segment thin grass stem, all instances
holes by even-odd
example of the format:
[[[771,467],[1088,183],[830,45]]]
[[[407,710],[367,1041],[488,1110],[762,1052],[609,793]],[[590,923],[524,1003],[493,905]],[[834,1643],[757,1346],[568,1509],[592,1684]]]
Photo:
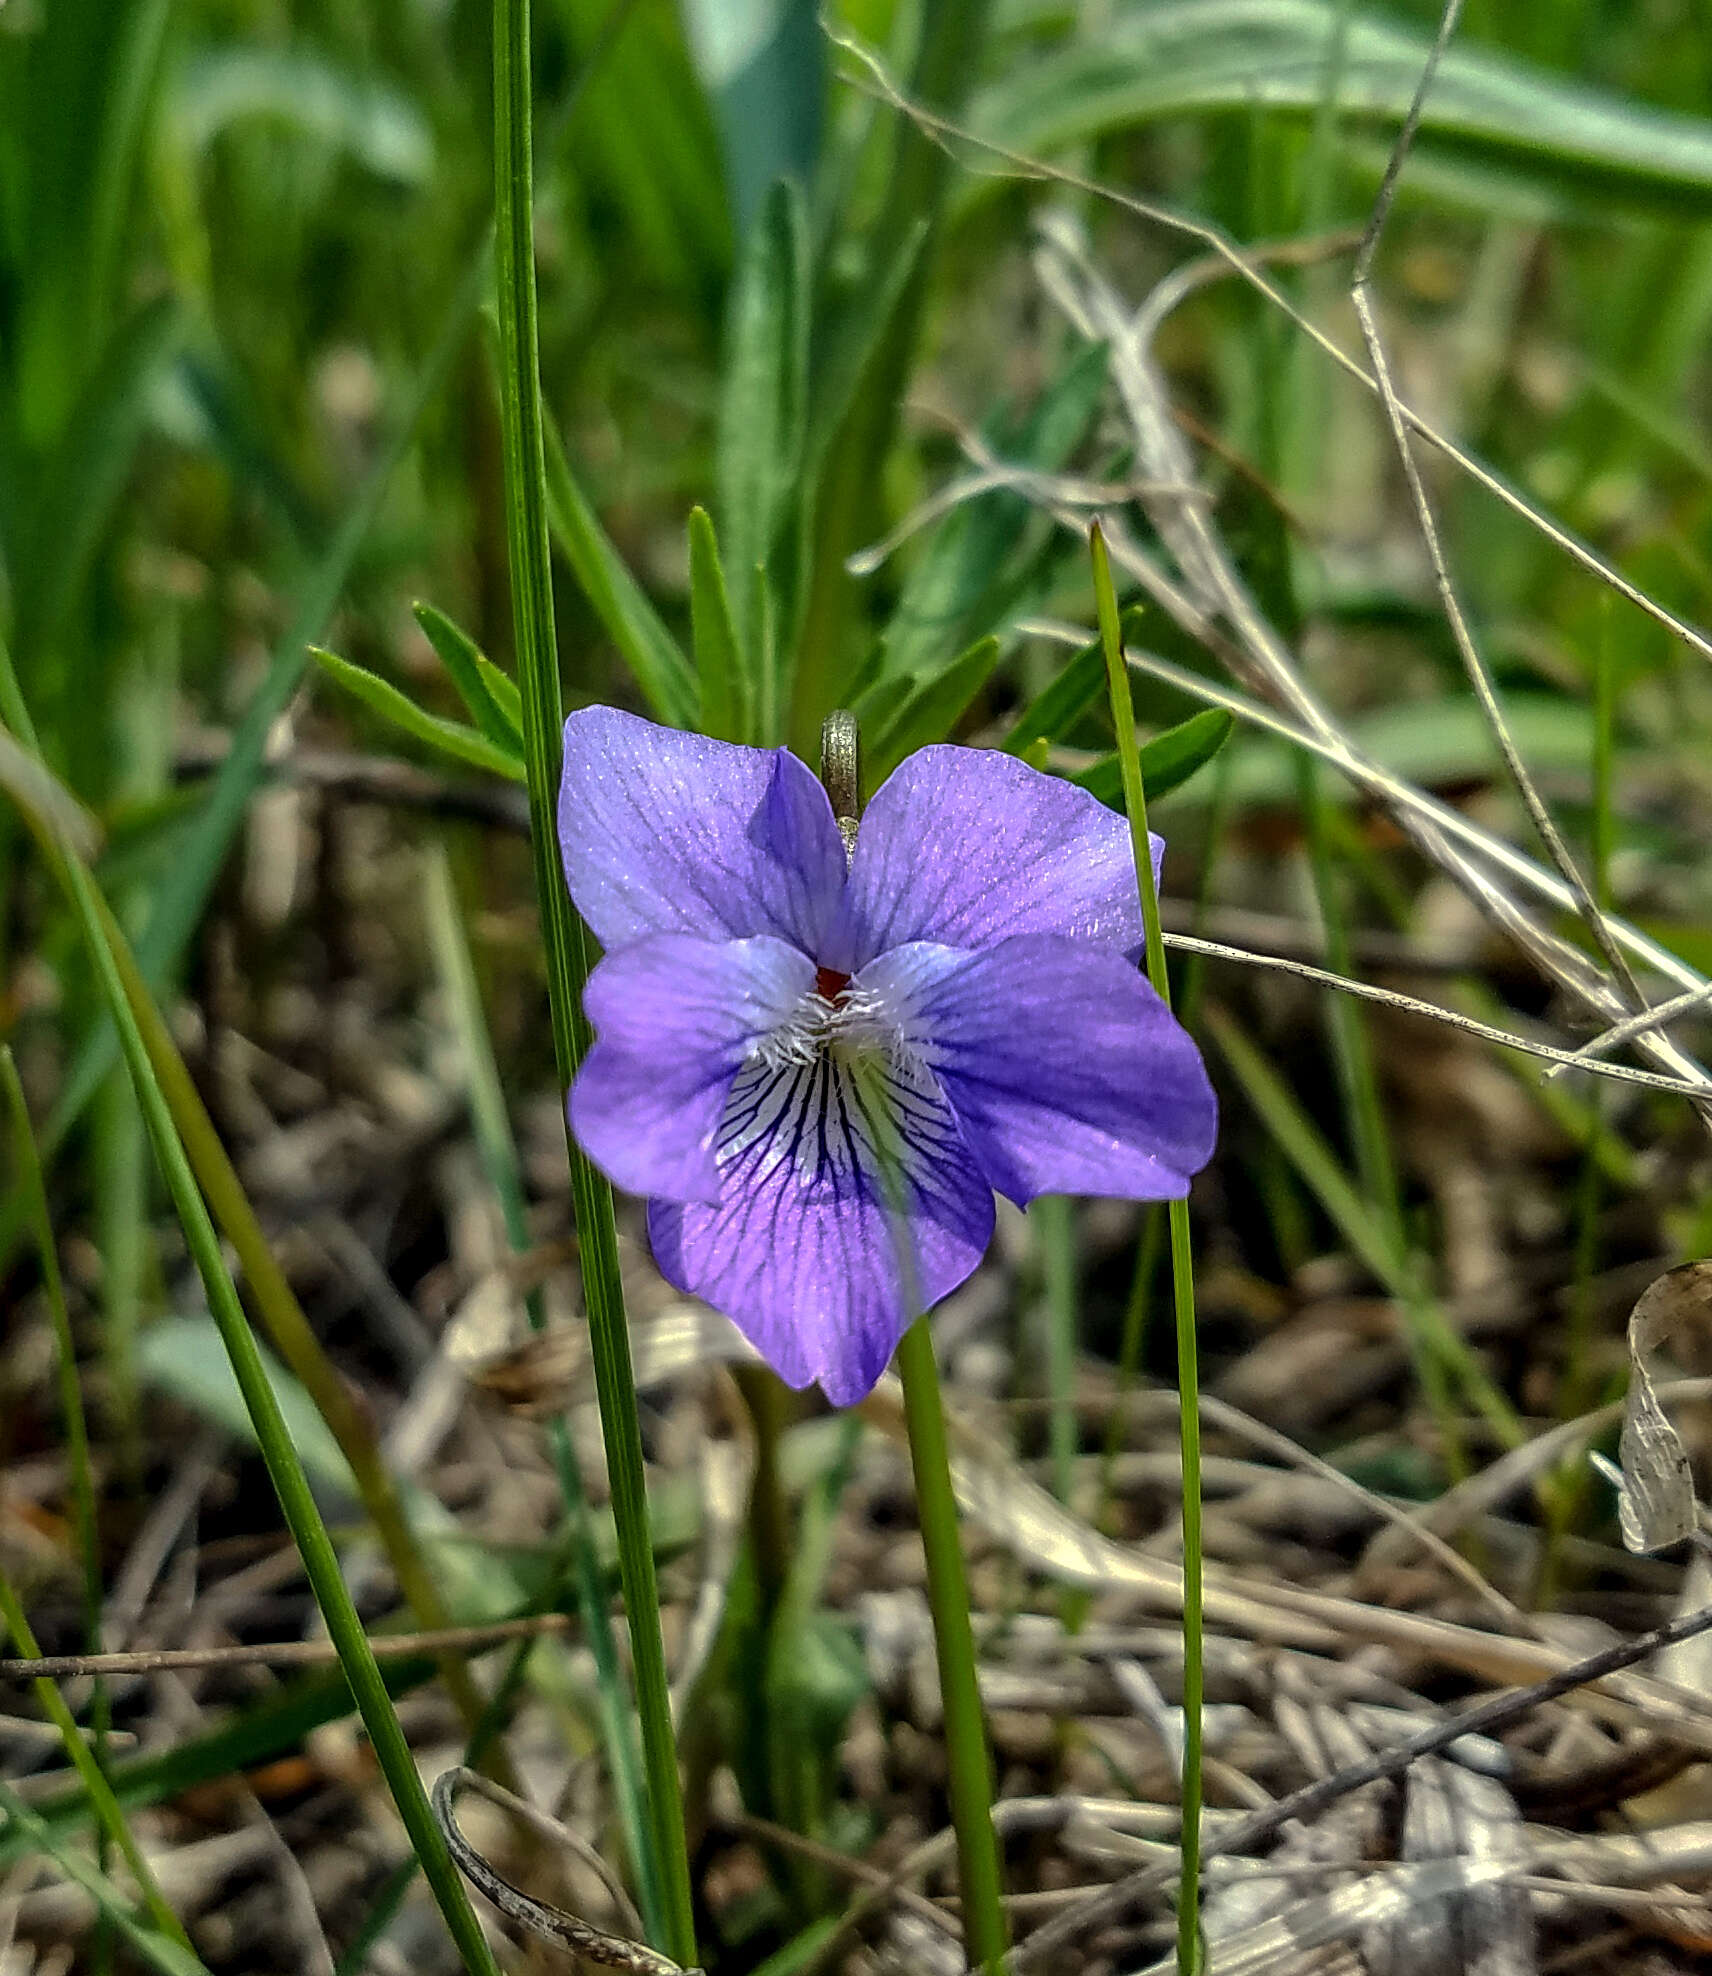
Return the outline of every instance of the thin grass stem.
[[[1168,1206],[1179,1377],[1183,1548],[1183,1727],[1181,1864],[1179,1882],[1177,1959],[1180,1976],[1196,1976],[1202,1965],[1199,1905],[1201,1826],[1204,1786],[1203,1719],[1204,1685],[1203,1536],[1197,1337],[1193,1269],[1193,1246],[1187,1199],[1172,1199]],[[1097,521],[1090,532],[1096,600],[1124,795],[1146,933],[1147,973],[1156,993],[1169,1005],[1170,985],[1153,870],[1132,700],[1122,643],[1116,595],[1102,532]]]
[[[131,1874],[154,1929],[189,1951],[189,1938],[163,1894],[143,1852],[129,1828],[112,1785],[54,1682],[39,1678],[32,1683],[39,1704],[60,1735],[71,1763],[86,1791],[98,1831],[124,1861]],[[21,1602],[8,1576],[0,1569],[0,1626],[10,1635],[21,1658],[40,1659],[40,1651]]]
[[[496,261],[506,518],[536,889],[548,966],[549,1005],[560,1086],[567,1089],[591,1041],[580,998],[590,967],[587,933],[571,907],[557,859],[556,799],[561,753],[562,709],[549,558],[544,426],[540,390],[534,257],[530,8],[527,0],[495,0],[493,15]],[[566,1130],[574,1215],[627,1615],[664,1932],[657,1945],[687,1967],[696,1962],[692,1898],[632,1363],[620,1278],[612,1192]]]
[[[64,1844],[59,1833],[4,1781],[0,1779],[0,1809],[8,1827],[13,1828],[67,1877],[90,1895],[99,1913],[146,1964],[168,1976],[209,1976],[209,1971],[180,1933],[165,1934],[144,1924],[129,1908],[121,1891],[73,1847]]]

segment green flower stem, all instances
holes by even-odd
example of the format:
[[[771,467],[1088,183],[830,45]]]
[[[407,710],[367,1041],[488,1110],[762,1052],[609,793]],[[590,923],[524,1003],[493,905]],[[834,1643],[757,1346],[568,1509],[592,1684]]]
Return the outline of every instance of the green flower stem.
[[[220,1243],[151,1060],[110,941],[115,931],[88,871],[68,847],[55,841],[44,818],[32,812],[26,816],[48,854],[63,872],[98,982],[114,1022],[149,1134],[285,1518],[381,1769],[457,1948],[471,1976],[498,1976],[497,1966],[445,1845],[380,1671],[341,1573],[339,1560],[317,1506],[220,1249]]]
[[[1187,1200],[1174,1198],[1168,1205],[1179,1372],[1183,1543],[1183,1694],[1184,1744],[1181,1787],[1182,1817],[1177,1957],[1180,1976],[1193,1976],[1201,1967],[1199,1892],[1203,1775],[1204,1650],[1202,1492],[1198,1383],[1198,1358],[1191,1232]],[[1169,1006],[1170,988],[1151,854],[1132,700],[1109,561],[1098,522],[1090,530],[1096,599],[1119,762],[1146,933],[1147,972],[1154,989]]]
[[[991,1763],[979,1697],[967,1583],[961,1549],[943,1405],[929,1324],[924,1316],[913,1323],[897,1347],[896,1362],[903,1383],[906,1418],[935,1635],[948,1757],[951,1805],[958,1852],[967,1958],[985,1976],[998,1976],[1007,1947],[997,1839],[991,1813],[993,1786]]]
[[[493,18],[497,302],[507,528],[535,880],[541,915],[556,1062],[562,1086],[567,1089],[591,1041],[580,999],[590,966],[588,937],[570,902],[557,862],[556,796],[561,754],[562,709],[551,585],[533,247],[530,9],[527,0],[495,0]],[[620,1277],[612,1192],[567,1134],[574,1216],[618,1545],[665,1930],[658,1946],[687,1967],[696,1963],[691,1890],[632,1364]]]

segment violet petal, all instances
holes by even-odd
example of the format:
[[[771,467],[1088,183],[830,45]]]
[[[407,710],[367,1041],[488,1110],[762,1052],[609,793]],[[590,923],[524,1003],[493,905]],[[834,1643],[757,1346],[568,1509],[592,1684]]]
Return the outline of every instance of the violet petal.
[[[759,1039],[775,1029],[814,987],[814,965],[792,946],[770,937],[714,942],[683,934],[661,934],[630,943],[600,962],[589,978],[583,1004],[598,1033],[570,1094],[570,1119],[576,1137],[595,1164],[617,1185],[632,1193],[678,1200],[717,1200],[721,1187],[713,1148],[731,1082]]]
[[[565,874],[574,903],[604,947],[610,949],[649,934],[675,932],[720,939],[773,934],[816,956],[844,889],[846,858],[829,801],[811,771],[787,751],[740,747],[665,727],[598,705],[572,714],[566,721],[558,825]]]
[[[977,1160],[994,1188],[1021,1204],[1047,1191],[1140,1199],[1180,1198],[1214,1149],[1217,1105],[1198,1048],[1140,973],[1117,952],[1056,936],[1024,935],[970,956],[924,942],[888,953],[862,971],[856,986],[882,1000],[909,1044],[939,1079]]]
[[[758,1062],[738,1077],[720,1133],[721,1196],[717,1204],[650,1202],[649,1231],[656,1262],[669,1281],[730,1316],[787,1384],[799,1388],[817,1381],[833,1405],[851,1405],[871,1391],[907,1324],[972,1273],[993,1234],[994,1201],[940,1092],[905,1063],[875,1056],[857,1070],[825,1053],[811,1061],[774,1067]],[[897,1151],[894,1176],[906,1209],[902,1227],[895,1227],[875,1150],[875,1130]],[[913,1295],[903,1285],[899,1260],[900,1236],[912,1257]]]
[[[834,946],[817,957],[850,972],[897,945],[924,940],[977,951],[1018,934],[1056,934],[1095,942],[1123,952],[1139,953],[1144,937],[1127,822],[1086,792],[1000,752],[948,746],[930,746],[909,757],[875,792],[862,820]],[[1151,839],[1156,879],[1163,845],[1156,836]]]

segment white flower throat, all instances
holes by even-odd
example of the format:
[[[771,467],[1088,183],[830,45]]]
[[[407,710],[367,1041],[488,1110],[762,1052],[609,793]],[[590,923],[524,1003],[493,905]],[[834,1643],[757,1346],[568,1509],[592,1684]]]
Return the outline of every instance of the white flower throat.
[[[903,1039],[881,995],[853,984],[849,975],[824,967],[818,969],[814,987],[805,993],[786,1019],[751,1047],[750,1058],[778,1070],[829,1060],[842,1069],[877,1056],[893,1062],[904,1053]]]

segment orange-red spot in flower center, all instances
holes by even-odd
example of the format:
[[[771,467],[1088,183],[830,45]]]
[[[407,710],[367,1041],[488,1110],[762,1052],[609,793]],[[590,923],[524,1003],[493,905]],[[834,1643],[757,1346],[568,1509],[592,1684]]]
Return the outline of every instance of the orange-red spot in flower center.
[[[851,978],[848,974],[824,966],[817,969],[815,988],[817,994],[826,1002],[836,1005],[842,998]]]

